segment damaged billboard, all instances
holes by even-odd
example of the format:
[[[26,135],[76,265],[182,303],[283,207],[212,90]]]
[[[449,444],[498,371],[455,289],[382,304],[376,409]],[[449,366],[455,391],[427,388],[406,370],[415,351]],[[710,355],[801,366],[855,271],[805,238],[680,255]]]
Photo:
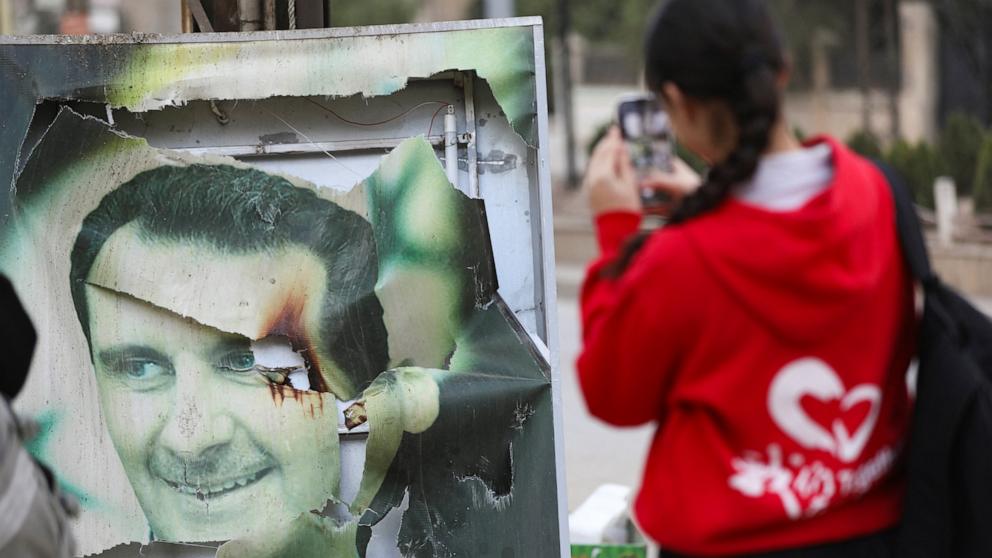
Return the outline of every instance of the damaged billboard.
[[[563,556],[564,509],[547,147],[547,116],[540,20],[522,20],[238,34],[3,39],[0,43],[0,182],[0,271],[11,278],[40,335],[29,382],[14,405],[44,425],[31,448],[82,506],[73,526],[79,555],[226,556],[498,557]]]

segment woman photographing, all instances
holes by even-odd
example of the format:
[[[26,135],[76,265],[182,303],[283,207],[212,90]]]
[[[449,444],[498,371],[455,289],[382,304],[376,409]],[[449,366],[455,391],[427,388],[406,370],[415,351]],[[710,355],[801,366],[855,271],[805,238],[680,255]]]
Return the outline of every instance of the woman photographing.
[[[664,105],[678,141],[712,165],[704,179],[677,160],[673,173],[654,172],[647,181],[638,180],[620,133],[613,129],[594,151],[585,180],[602,256],[590,267],[582,290],[583,350],[578,362],[580,380],[590,413],[617,426],[657,424],[633,515],[644,533],[662,546],[662,557],[886,557],[901,511],[904,480],[901,464],[911,409],[906,378],[915,347],[913,284],[902,262],[890,190],[878,168],[828,136],[800,144],[783,116],[782,97],[789,75],[779,34],[762,0],[671,0],[663,5],[649,27],[645,51],[645,83]],[[641,233],[641,187],[663,189],[678,200],[667,227]]]

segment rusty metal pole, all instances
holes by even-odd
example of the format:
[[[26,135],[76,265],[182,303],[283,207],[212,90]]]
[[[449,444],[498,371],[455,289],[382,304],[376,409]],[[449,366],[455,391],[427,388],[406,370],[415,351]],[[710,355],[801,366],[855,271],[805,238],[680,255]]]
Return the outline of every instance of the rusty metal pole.
[[[243,32],[256,31],[262,29],[262,8],[260,0],[238,0],[238,8],[239,30]]]
[[[263,0],[264,24],[264,30],[274,30],[277,28],[276,17],[276,5],[275,0]]]
[[[181,29],[183,33],[189,33],[193,32],[193,16],[188,4],[188,0],[181,0]]]

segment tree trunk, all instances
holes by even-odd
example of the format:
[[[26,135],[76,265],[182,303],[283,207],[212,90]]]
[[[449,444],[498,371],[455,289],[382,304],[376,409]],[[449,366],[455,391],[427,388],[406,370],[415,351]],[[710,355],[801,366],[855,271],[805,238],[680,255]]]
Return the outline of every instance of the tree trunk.
[[[556,110],[564,125],[566,165],[566,187],[573,190],[579,186],[579,181],[576,157],[574,116],[572,95],[573,91],[571,48],[569,37],[571,33],[570,5],[568,0],[557,0],[557,14],[558,18],[557,33],[558,50],[560,55],[556,63],[557,71],[555,72],[558,79],[555,88],[558,98]]]
[[[468,17],[470,10],[474,3],[472,0],[423,0],[414,20],[421,22],[440,21],[451,21],[465,19]]]
[[[901,136],[901,125],[899,109],[899,101],[901,86],[901,71],[898,50],[898,0],[883,0],[884,5],[885,29],[887,63],[889,67],[889,77],[887,81],[888,105],[890,116],[890,130],[892,139],[895,140]]]
[[[859,84],[862,100],[862,128],[864,132],[871,133],[871,73],[869,5],[867,0],[855,0],[855,18],[856,48],[859,76]]]

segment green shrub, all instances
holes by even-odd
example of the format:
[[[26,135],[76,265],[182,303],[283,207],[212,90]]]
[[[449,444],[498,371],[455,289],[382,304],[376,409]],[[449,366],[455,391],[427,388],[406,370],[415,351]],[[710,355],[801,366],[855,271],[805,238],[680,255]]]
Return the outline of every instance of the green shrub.
[[[976,211],[987,212],[992,212],[992,132],[989,132],[986,136],[979,153],[976,169],[973,193],[975,207]]]
[[[934,208],[934,199],[933,188],[936,178],[946,173],[946,165],[939,150],[924,142],[912,146],[902,139],[894,143],[884,158],[886,162],[902,175],[912,191],[914,198],[919,205],[930,208]]]
[[[985,133],[982,125],[978,119],[965,113],[955,112],[948,118],[940,137],[940,150],[947,167],[948,174],[954,179],[959,195],[967,195],[971,193],[974,182],[979,150],[982,146]]]
[[[893,143],[884,158],[885,162],[889,164],[897,173],[902,176],[912,191],[915,199],[917,197],[917,203],[920,203],[917,194],[917,189],[913,179],[914,166],[913,162],[914,154],[914,146],[910,144],[905,140],[900,139]]]
[[[848,139],[846,143],[850,149],[867,158],[874,159],[880,159],[882,156],[882,151],[880,143],[877,137],[870,132],[862,130],[854,133]]]

